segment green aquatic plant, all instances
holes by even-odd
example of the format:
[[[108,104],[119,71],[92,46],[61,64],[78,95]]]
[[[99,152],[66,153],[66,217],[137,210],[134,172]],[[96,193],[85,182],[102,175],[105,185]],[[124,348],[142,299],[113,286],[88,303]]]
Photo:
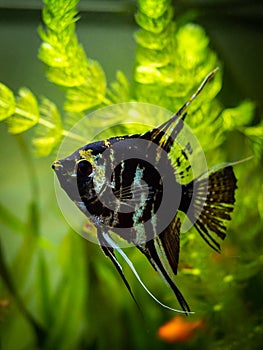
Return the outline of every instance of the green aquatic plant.
[[[195,343],[189,343],[187,348],[218,349],[257,349],[262,331],[262,317],[259,312],[260,298],[255,291],[263,286],[260,281],[263,259],[257,248],[262,239],[262,190],[260,162],[263,148],[263,124],[256,122],[253,102],[244,101],[234,108],[226,108],[217,96],[222,86],[222,66],[216,54],[209,46],[209,38],[201,26],[174,18],[174,9],[171,1],[139,0],[135,18],[140,29],[135,33],[136,47],[133,80],[129,82],[125,74],[118,70],[115,82],[107,84],[105,74],[100,64],[87,56],[76,35],[76,23],[78,19],[77,0],[45,0],[42,13],[43,23],[38,32],[42,41],[39,51],[39,59],[45,64],[46,78],[64,92],[64,107],[61,111],[55,103],[45,97],[39,98],[27,88],[21,88],[16,96],[6,85],[0,83],[0,120],[7,122],[9,132],[15,135],[28,170],[28,176],[32,195],[27,205],[27,217],[22,221],[17,214],[1,204],[0,209],[0,220],[5,233],[1,234],[0,264],[1,286],[5,291],[0,297],[9,299],[15,305],[8,315],[0,309],[3,327],[1,331],[3,346],[11,348],[72,349],[124,349],[166,348],[166,344],[156,342],[152,334],[171,314],[146,301],[143,307],[147,316],[147,332],[140,316],[111,269],[94,247],[69,230],[58,210],[51,214],[41,203],[42,178],[37,171],[36,163],[24,138],[27,133],[38,157],[49,156],[58,146],[65,135],[82,141],[80,135],[70,132],[71,126],[87,112],[111,104],[130,101],[148,102],[176,111],[194,91],[206,74],[217,66],[221,68],[207,89],[198,98],[189,110],[188,122],[205,150],[208,163],[213,165],[219,162],[238,160],[253,155],[253,160],[236,168],[238,183],[237,208],[228,232],[228,238],[221,256],[215,255],[208,250],[193,231],[182,236],[182,254],[179,279],[199,318],[203,318],[211,331],[197,339]],[[46,221],[52,221],[48,229],[55,235],[58,228],[67,232],[57,247],[43,236]],[[168,299],[167,292],[153,276],[149,282],[152,288],[158,291],[159,297]],[[18,247],[10,259],[6,235],[15,233],[12,237]],[[132,251],[137,265],[142,266],[146,262]],[[144,298],[143,292],[137,287],[138,300]],[[145,269],[148,280],[151,274]],[[109,324],[116,325],[109,330]],[[14,337],[22,330],[22,335]],[[234,136],[236,141],[230,144]]]
[[[179,27],[173,19],[173,8],[170,1],[162,1],[158,6],[158,11],[152,11],[153,2],[139,2],[139,9],[136,15],[136,20],[141,29],[135,33],[135,38],[138,44],[135,57],[135,65],[132,88],[122,71],[117,72],[117,79],[107,89],[105,75],[99,63],[87,57],[83,48],[78,41],[75,30],[75,23],[78,19],[76,7],[78,1],[62,1],[43,1],[46,5],[43,10],[43,21],[45,25],[39,28],[39,32],[42,42],[39,52],[39,59],[46,65],[46,76],[50,81],[63,89],[65,93],[64,114],[64,125],[68,128],[81,117],[83,112],[96,107],[133,100],[160,105],[172,111],[178,110],[185,100],[193,91],[207,73],[220,64],[216,54],[209,47],[209,40],[203,29],[199,25],[188,23]],[[13,134],[19,134],[37,125],[36,137],[32,140],[37,152],[41,156],[48,155],[59,143],[62,136],[68,135],[68,131],[63,129],[62,117],[54,103],[43,97],[39,103],[33,93],[27,88],[21,88],[16,99],[11,89],[1,83],[0,87],[1,97],[0,113],[1,120],[8,119],[9,131]],[[251,129],[244,127],[249,125],[253,118],[253,103],[248,101],[242,102],[239,107],[224,111],[222,104],[215,98],[222,86],[221,72],[219,72],[207,91],[190,107],[191,117],[188,122],[198,137],[206,130],[207,134],[206,143],[202,145],[205,149],[214,148],[224,141],[224,133],[232,129],[237,129],[253,140],[253,135],[259,139],[253,143],[262,144],[262,134],[260,125]],[[255,150],[260,151],[260,147],[255,146]],[[71,137],[78,138],[78,134]]]

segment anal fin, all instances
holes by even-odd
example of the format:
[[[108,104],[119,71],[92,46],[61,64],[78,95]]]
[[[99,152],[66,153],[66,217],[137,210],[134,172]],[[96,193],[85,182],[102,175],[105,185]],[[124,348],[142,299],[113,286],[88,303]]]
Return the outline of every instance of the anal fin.
[[[166,258],[173,273],[176,275],[177,273],[178,264],[179,260],[180,242],[180,230],[181,224],[180,220],[176,215],[175,217],[165,230],[162,231],[157,238],[159,244],[159,248],[164,254]]]
[[[161,275],[168,284],[172,290],[176,297],[182,309],[186,314],[191,312],[188,304],[182,294],[169,275],[164,266],[158,254],[157,250],[155,246],[155,241],[154,239],[147,242],[146,241],[145,250],[139,249],[143,252],[150,262],[155,269],[158,270]]]

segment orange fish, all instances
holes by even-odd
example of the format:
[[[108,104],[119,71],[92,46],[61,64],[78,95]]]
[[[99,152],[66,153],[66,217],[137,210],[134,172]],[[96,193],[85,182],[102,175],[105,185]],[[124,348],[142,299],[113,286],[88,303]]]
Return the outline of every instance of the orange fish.
[[[158,333],[158,337],[163,340],[170,343],[184,342],[190,340],[194,335],[198,329],[203,328],[204,324],[202,320],[193,321],[187,320],[183,317],[179,315],[175,317],[169,321],[159,328]]]

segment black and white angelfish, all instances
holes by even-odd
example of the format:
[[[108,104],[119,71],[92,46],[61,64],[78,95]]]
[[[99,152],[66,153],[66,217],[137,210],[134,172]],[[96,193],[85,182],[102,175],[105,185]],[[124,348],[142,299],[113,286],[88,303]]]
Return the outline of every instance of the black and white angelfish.
[[[173,275],[177,275],[180,245],[180,235],[181,223],[178,212],[185,213],[203,239],[216,251],[221,250],[216,238],[224,239],[226,234],[226,221],[230,220],[230,214],[233,210],[235,200],[234,196],[237,182],[231,164],[224,164],[211,169],[188,183],[180,181],[189,167],[181,167],[183,163],[188,161],[185,149],[181,149],[176,160],[172,162],[169,156],[177,137],[184,127],[185,110],[201,91],[205,85],[215,74],[215,69],[205,79],[194,95],[188,100],[182,108],[165,123],[142,134],[115,137],[85,145],[66,158],[54,162],[52,166],[62,187],[70,198],[93,223],[97,229],[98,241],[105,255],[111,259],[132,296],[131,288],[114,253],[116,249],[128,263],[138,279],[141,280],[131,262],[112,237],[111,232],[114,232],[123,239],[135,245],[147,258],[155,270],[159,272],[172,289],[183,311],[190,312],[189,306],[173,280]]]

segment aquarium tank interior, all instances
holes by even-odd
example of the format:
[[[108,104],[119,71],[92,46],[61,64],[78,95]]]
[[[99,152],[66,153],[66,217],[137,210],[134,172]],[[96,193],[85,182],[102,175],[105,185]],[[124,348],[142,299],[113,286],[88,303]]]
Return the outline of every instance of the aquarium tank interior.
[[[260,350],[263,342],[263,185],[262,181],[263,161],[263,5],[261,1],[225,0],[108,0],[0,0],[0,140],[1,144],[0,259],[0,348],[4,350],[64,350],[144,349]],[[232,163],[237,181],[234,210],[228,223],[226,238],[221,243],[221,252],[216,252],[205,243],[193,227],[181,233],[178,272],[174,279],[191,308],[192,314],[175,312],[157,303],[145,290],[118,251],[116,255],[135,298],[135,303],[118,272],[99,246],[79,234],[61,210],[57,197],[60,190],[51,167],[65,138],[80,137],[77,132],[71,132],[73,126],[84,117],[89,121],[89,129],[106,127],[103,117],[92,117],[101,109],[128,102],[147,103],[175,113],[193,94],[206,76],[218,66],[216,74],[189,107],[185,121],[201,145],[208,167]],[[171,290],[136,247],[122,248],[129,257],[149,291],[164,304],[178,310],[180,306]],[[128,125],[129,119],[124,116],[115,132],[120,134],[140,132],[135,124]],[[143,122],[153,126],[159,124],[157,116],[150,112]],[[80,227],[96,238],[96,229],[91,221]],[[113,115],[107,123],[116,123]]]

